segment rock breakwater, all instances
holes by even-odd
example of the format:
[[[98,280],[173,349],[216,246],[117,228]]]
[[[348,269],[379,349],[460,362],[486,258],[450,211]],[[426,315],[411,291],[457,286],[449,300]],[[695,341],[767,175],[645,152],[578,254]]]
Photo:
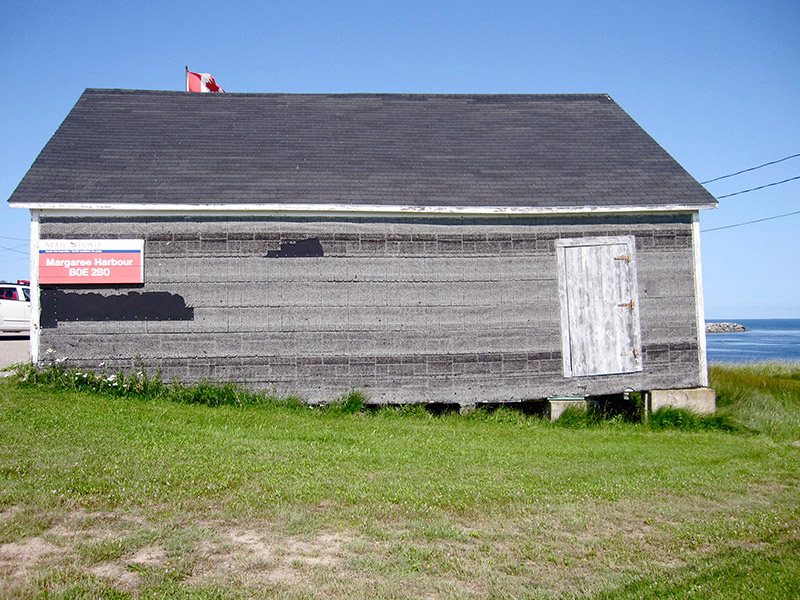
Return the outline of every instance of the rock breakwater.
[[[743,325],[731,322],[724,322],[720,323],[706,323],[706,333],[710,334],[717,333],[724,333],[743,332],[748,330]]]

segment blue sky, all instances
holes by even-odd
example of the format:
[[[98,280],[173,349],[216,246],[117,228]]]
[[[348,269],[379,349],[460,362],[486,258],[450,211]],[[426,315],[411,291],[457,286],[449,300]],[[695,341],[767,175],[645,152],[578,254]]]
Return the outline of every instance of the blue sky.
[[[577,93],[608,93],[700,182],[800,152],[800,3],[796,1],[602,2],[411,1],[397,2],[255,2],[186,2],[30,1],[6,0],[0,8],[0,65],[5,85],[0,100],[0,197],[0,279],[28,278],[29,213],[10,209],[5,201],[86,87],[183,90],[184,68],[211,73],[228,92]],[[799,215],[702,234],[706,315],[710,318],[800,317]],[[701,213],[703,230],[800,210],[800,180],[719,201],[720,209]],[[707,186],[714,195],[722,195],[800,175],[800,158]]]

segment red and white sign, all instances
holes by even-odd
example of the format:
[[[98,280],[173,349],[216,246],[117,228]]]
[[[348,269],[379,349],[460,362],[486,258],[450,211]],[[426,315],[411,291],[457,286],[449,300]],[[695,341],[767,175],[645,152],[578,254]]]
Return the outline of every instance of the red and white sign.
[[[39,284],[143,284],[144,241],[135,239],[91,240],[57,240],[48,239],[39,241]]]

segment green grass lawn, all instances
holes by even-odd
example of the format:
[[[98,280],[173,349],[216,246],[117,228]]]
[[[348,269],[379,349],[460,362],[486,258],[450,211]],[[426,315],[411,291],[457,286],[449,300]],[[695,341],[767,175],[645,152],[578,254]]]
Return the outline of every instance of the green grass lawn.
[[[579,429],[564,428],[510,411],[433,417],[419,410],[348,413],[275,404],[254,407],[210,406],[22,386],[10,379],[0,380],[0,597],[66,598],[797,598],[800,578],[800,366],[722,367],[714,366],[711,383],[719,390],[720,413],[741,427],[740,431],[654,431],[642,424],[606,423]]]

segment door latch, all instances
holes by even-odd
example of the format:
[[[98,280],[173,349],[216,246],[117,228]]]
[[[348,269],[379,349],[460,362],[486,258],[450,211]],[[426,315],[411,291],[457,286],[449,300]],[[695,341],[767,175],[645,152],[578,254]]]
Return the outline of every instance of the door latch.
[[[626,307],[632,309],[630,310],[634,310],[635,306],[634,300],[629,301],[631,302],[618,304],[618,307]]]
[[[625,254],[623,255],[617,256],[613,259],[616,260],[623,260],[629,262],[631,261],[631,257],[630,254]]]

